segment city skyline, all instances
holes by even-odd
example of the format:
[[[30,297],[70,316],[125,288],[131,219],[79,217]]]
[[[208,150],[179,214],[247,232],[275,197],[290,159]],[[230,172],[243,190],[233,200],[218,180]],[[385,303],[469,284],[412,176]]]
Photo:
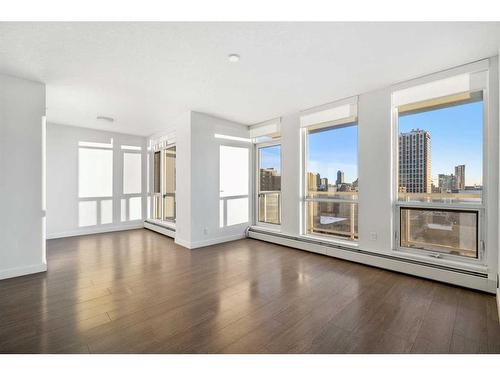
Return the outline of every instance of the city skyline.
[[[358,178],[357,157],[358,147],[357,124],[354,126],[340,127],[329,130],[311,133],[308,137],[308,164],[307,168],[308,172],[319,173],[322,177],[326,177],[332,183],[337,180],[337,173],[339,170],[344,172],[344,181],[348,183],[352,183]]]
[[[431,180],[434,185],[438,187],[439,174],[453,174],[457,165],[466,165],[465,186],[482,185],[482,161],[483,123],[483,103],[480,101],[402,116],[399,119],[399,133],[408,133],[415,129],[420,129],[429,132],[431,137]]]

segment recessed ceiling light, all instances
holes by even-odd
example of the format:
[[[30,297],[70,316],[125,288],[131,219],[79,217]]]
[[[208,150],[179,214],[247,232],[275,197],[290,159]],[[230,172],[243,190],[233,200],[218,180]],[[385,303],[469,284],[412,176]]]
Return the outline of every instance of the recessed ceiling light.
[[[96,118],[97,120],[101,120],[110,122],[114,122],[114,118],[107,116],[97,116]]]
[[[227,56],[229,57],[228,58],[229,62],[234,63],[239,61],[240,60],[240,56],[237,54],[231,54]]]

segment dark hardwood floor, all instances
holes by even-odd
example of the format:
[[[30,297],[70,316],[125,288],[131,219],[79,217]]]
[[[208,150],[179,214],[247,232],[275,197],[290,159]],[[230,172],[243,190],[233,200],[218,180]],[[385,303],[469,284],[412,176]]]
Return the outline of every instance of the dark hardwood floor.
[[[173,240],[148,230],[129,231],[52,240],[47,245],[49,272],[0,281],[0,352],[5,353],[449,353],[500,353],[500,328],[494,296],[250,239],[237,241],[190,251],[174,244]]]

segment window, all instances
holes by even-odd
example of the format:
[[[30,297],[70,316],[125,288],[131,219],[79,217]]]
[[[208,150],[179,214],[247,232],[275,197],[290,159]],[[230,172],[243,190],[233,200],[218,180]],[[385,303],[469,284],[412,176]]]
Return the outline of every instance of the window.
[[[166,222],[170,225],[174,225],[176,218],[176,146],[165,141],[155,146],[153,156],[153,191],[151,203],[152,205],[152,219],[163,222]]]
[[[79,147],[78,181],[79,193],[79,198],[110,197],[113,195],[113,150],[105,149]]]
[[[460,96],[456,101],[452,101],[444,105],[440,104],[424,106],[419,108],[415,106],[403,106],[399,108],[398,115],[399,133],[398,137],[399,153],[398,165],[399,169],[398,199],[402,201],[464,203],[481,203],[483,188],[482,175],[483,167],[482,163],[483,147],[483,103],[482,92],[475,92]]]
[[[429,250],[437,252],[476,258],[478,253],[477,249],[478,243],[477,239],[478,211],[439,210],[424,208],[402,207],[400,211],[401,239],[401,246],[416,249],[420,249]]]
[[[249,203],[248,197],[249,185],[249,149],[245,147],[239,147],[220,145],[219,174],[220,205],[219,220],[219,225],[222,227],[246,223],[248,222],[249,213],[248,209]]]
[[[305,210],[305,233],[310,234],[338,237],[355,241],[358,237],[358,182],[357,159],[357,147],[358,139],[356,122],[348,122],[330,126],[305,129],[306,153],[305,185],[306,189]]]
[[[257,204],[258,208],[258,222],[263,223],[279,225],[281,221],[281,144],[275,144],[273,145],[264,145],[258,146],[258,183],[258,200]]]
[[[108,143],[80,141],[78,143],[78,223],[79,227],[93,226],[105,224],[111,224],[113,220],[113,140]]]
[[[125,152],[123,155],[123,194],[140,194],[142,191],[141,165],[142,161],[142,157],[141,153],[134,153]]]
[[[484,89],[471,89],[472,82],[480,82],[481,74],[472,79],[472,74],[458,76],[434,82],[432,91],[430,84],[412,87],[393,94],[397,118],[397,193],[396,213],[399,221],[397,249],[409,251],[426,252],[436,257],[457,256],[467,258],[479,258],[480,226],[481,213],[484,209],[483,182],[483,167]],[[443,96],[436,96],[434,89],[455,86],[460,82],[465,82],[467,91],[455,92],[448,92]]]
[[[142,220],[142,166],[142,147],[129,145],[121,145],[123,161],[123,194],[120,203],[120,219],[122,222],[127,221]]]
[[[161,178],[160,180],[161,172],[161,151],[156,151],[153,155],[153,219],[161,220],[162,216],[161,209]]]
[[[174,146],[164,150],[163,177],[163,184],[164,188],[163,197],[163,220],[174,222],[176,217],[175,209],[176,209],[175,201],[176,179],[176,147]]]

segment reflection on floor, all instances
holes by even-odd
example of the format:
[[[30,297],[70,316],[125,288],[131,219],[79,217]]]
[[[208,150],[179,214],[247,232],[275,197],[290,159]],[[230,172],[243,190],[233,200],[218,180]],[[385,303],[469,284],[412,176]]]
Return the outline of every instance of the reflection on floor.
[[[49,272],[0,281],[0,352],[15,353],[110,353],[395,353],[500,352],[500,329],[494,296],[254,240],[242,240],[190,251],[174,244],[173,240],[148,230],[135,230],[47,241]]]

